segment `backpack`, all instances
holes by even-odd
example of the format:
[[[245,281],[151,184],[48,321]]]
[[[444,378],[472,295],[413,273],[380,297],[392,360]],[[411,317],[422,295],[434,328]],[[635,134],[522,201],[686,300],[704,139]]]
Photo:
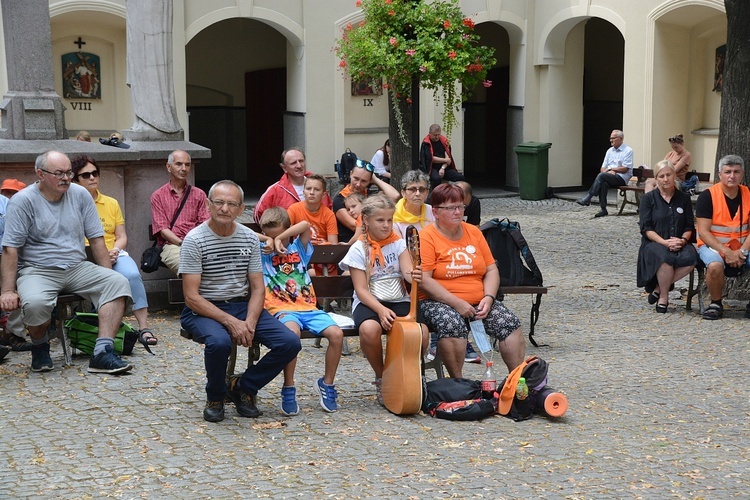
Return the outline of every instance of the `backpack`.
[[[338,165],[338,172],[339,182],[344,185],[349,184],[350,182],[350,174],[356,163],[358,156],[348,148],[347,148],[345,152],[342,154],[340,162]]]
[[[501,220],[495,218],[482,225],[480,228],[486,240],[497,263],[501,279],[501,292],[503,286],[543,286],[543,281],[542,273],[538,267],[525,239],[521,232],[520,224],[506,218]]]
[[[98,334],[99,319],[97,313],[86,313],[76,312],[74,316],[65,322],[65,326],[71,347],[75,348],[86,354],[92,355]],[[114,348],[116,354],[130,355],[138,338],[138,334],[135,328],[128,323],[123,321],[120,326],[114,340]]]
[[[464,421],[480,420],[495,413],[496,400],[490,400],[482,399],[481,382],[463,378],[444,378],[428,382],[425,391],[425,399],[421,410],[436,418]]]

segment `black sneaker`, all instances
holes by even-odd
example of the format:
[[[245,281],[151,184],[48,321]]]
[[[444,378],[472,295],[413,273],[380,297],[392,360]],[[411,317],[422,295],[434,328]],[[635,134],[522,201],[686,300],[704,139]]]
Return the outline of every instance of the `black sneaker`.
[[[32,358],[31,369],[34,372],[47,372],[52,370],[54,366],[49,353],[50,349],[49,343],[45,343],[33,346],[32,345],[31,354]]]
[[[4,359],[7,355],[12,350],[10,346],[0,345],[0,360]]]
[[[256,397],[246,393],[239,387],[239,375],[234,375],[230,380],[230,388],[228,392],[229,397],[235,405],[237,411],[240,416],[251,418],[255,418],[261,415],[263,413],[256,407]]]
[[[750,303],[749,301],[746,307],[745,314],[744,313],[745,318],[750,318]]]
[[[210,422],[220,422],[224,420],[225,416],[224,405],[224,401],[207,401],[203,413],[204,420]]]
[[[125,362],[116,354],[115,354],[112,346],[107,346],[105,350],[96,355],[91,357],[88,369],[88,372],[95,373],[118,374],[128,372],[133,368],[132,364]]]

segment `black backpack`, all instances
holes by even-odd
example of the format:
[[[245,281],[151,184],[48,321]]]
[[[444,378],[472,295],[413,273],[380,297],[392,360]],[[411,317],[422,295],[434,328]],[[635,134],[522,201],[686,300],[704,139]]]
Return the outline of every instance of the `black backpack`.
[[[425,397],[422,408],[424,412],[434,417],[443,419],[465,421],[480,420],[488,416],[494,415],[496,407],[496,400],[482,399],[481,382],[463,378],[442,378],[427,383],[425,387]]]
[[[343,185],[350,184],[350,175],[353,168],[355,167],[358,156],[348,148],[347,148],[345,152],[342,154],[340,162],[338,165],[338,172],[339,182]]]
[[[521,232],[520,226],[518,222],[511,221],[507,218],[500,220],[496,218],[489,221],[480,227],[495,259],[500,272],[501,282],[501,287],[506,286],[543,286],[543,279],[542,274],[538,267],[525,239]]]

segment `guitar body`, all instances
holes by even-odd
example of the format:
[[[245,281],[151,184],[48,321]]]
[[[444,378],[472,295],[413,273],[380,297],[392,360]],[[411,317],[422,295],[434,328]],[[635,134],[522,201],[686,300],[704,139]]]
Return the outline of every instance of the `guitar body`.
[[[421,368],[422,331],[420,325],[407,316],[406,318],[397,318],[387,336],[386,350],[384,368],[382,376],[382,389],[383,403],[388,410],[397,415],[409,415],[419,413],[423,400]]]
[[[382,389],[383,403],[388,410],[397,415],[409,415],[419,413],[423,400],[423,389],[421,369],[422,329],[416,321],[416,309],[418,294],[416,283],[412,283],[411,292],[411,303],[409,315],[405,317],[397,317],[387,335],[387,340],[384,367],[382,378]],[[407,231],[407,246],[410,252],[414,266],[419,265],[419,238],[415,226],[408,226]]]

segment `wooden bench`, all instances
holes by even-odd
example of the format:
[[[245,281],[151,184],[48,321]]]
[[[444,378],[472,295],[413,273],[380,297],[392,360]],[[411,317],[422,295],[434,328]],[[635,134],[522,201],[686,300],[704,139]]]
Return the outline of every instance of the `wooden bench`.
[[[636,184],[634,185],[629,184],[624,186],[617,186],[619,196],[623,198],[618,214],[621,215],[624,209],[626,204],[634,205],[637,209],[640,204],[641,198],[644,192],[645,183],[646,179],[653,178],[654,176],[653,170],[642,165],[633,169],[633,175],[636,179]],[[628,200],[627,195],[628,191],[635,193],[635,201]]]
[[[633,170],[633,175],[636,179],[636,185],[629,184],[625,186],[618,186],[618,193],[623,199],[617,215],[621,215],[624,209],[626,204],[634,205],[638,210],[641,199],[645,191],[645,183],[646,179],[654,178],[654,171],[644,166],[640,166]],[[686,174],[688,178],[694,175],[698,176],[699,183],[710,183],[710,173],[693,171]],[[627,192],[635,192],[635,201],[627,199]]]
[[[338,275],[336,276],[311,276],[312,284],[318,299],[328,302],[332,300],[339,301],[352,298],[354,290],[350,275]],[[325,264],[330,262],[339,263],[348,250],[349,245],[315,245],[310,264]],[[181,279],[169,279],[168,294],[170,298],[170,303],[177,304],[184,303],[184,298]],[[249,348],[248,361],[248,367],[260,358],[260,345],[256,342]],[[237,353],[236,345],[233,345],[227,370],[227,378],[234,374],[236,365]],[[425,364],[425,368],[435,369],[437,378],[443,378],[444,374],[442,364],[438,360]],[[353,327],[348,328],[342,328],[346,342],[346,337],[358,337],[358,330]],[[303,330],[301,334],[301,339],[314,339],[318,341],[321,337],[309,331]],[[181,328],[180,335],[187,339],[194,340],[189,332]]]

